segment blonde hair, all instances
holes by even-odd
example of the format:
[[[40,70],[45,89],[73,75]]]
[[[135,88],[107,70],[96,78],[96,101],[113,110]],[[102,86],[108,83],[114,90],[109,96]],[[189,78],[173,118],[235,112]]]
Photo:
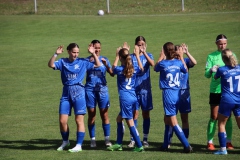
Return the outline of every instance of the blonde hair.
[[[222,52],[222,59],[225,64],[227,63],[229,65],[233,67],[236,67],[238,64],[238,62],[236,58],[233,54],[231,50],[229,49],[224,49]]]
[[[123,62],[125,66],[123,73],[126,78],[131,78],[134,72],[134,68],[132,63],[132,59],[129,53],[128,49],[124,48],[123,48],[119,51],[119,55],[124,62]]]

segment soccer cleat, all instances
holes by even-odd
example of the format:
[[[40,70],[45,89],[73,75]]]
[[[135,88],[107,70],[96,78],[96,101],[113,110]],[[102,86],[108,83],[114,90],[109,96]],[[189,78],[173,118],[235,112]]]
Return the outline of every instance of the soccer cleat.
[[[107,147],[112,146],[112,142],[111,144],[110,140],[105,140],[105,144]]]
[[[149,147],[149,143],[147,141],[143,141],[143,146],[145,147]]]
[[[136,146],[133,150],[133,152],[144,152],[144,150],[143,146],[139,148],[137,147]]]
[[[215,150],[215,148],[213,144],[214,143],[208,143],[207,145],[207,149],[210,150]]]
[[[160,151],[165,152],[169,151],[168,150],[168,148],[164,148],[162,145],[160,148]]]
[[[67,150],[72,153],[74,153],[82,151],[81,147],[80,149],[73,149],[75,148]]]
[[[107,150],[114,151],[122,151],[122,145],[116,144],[113,145],[108,147],[107,146]]]
[[[219,150],[217,151],[212,154],[219,155],[227,155],[227,153],[228,155],[227,150]]]
[[[95,140],[91,140],[90,147],[94,148],[95,146],[96,148],[96,141]]]
[[[133,141],[131,140],[128,146],[130,148],[134,148],[135,146],[135,141]]]
[[[62,151],[68,147],[70,146],[70,142],[69,141],[67,142],[63,142],[61,146],[57,148],[57,151]]]
[[[193,150],[191,146],[186,147],[188,148],[184,148],[183,152],[185,153],[189,153],[193,152]]]
[[[232,142],[227,142],[226,144],[226,148],[230,150],[233,150],[234,148],[232,144],[230,143]]]

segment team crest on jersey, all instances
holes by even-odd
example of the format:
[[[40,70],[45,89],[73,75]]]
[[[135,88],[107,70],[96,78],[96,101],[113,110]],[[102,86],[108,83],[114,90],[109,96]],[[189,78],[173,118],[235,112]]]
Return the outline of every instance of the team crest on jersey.
[[[79,65],[77,63],[74,67],[74,69],[79,69]]]

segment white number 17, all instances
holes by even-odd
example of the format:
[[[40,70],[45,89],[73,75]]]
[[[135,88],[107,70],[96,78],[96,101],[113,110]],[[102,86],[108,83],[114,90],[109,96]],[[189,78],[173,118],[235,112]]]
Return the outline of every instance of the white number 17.
[[[233,77],[231,77],[226,81],[229,82],[230,88],[230,92],[233,92],[233,78],[232,80]],[[237,81],[238,80],[237,88],[237,92],[240,92],[240,75],[234,77]]]

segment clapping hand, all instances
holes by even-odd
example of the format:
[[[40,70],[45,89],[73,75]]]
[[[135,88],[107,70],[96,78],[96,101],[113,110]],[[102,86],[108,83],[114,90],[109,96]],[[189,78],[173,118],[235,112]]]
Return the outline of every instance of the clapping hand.
[[[128,42],[124,42],[122,46],[122,48],[126,48],[129,52],[130,49],[130,46],[126,43]]]
[[[95,49],[92,43],[90,44],[89,44],[88,48],[88,52],[92,54],[96,53],[95,52]]]
[[[63,51],[63,45],[60,45],[57,49],[55,53],[58,55],[62,53],[63,53],[64,49]]]

